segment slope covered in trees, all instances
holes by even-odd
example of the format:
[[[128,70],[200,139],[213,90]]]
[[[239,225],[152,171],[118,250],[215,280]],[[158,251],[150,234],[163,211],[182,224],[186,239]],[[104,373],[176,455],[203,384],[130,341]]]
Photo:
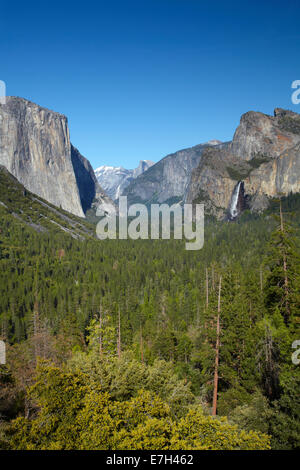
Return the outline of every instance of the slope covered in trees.
[[[49,223],[46,231],[39,231],[21,216],[16,217],[8,203],[16,198],[1,190],[0,224],[0,334],[7,344],[8,363],[0,368],[0,383],[1,446],[7,448],[80,448],[79,439],[83,448],[191,449],[196,448],[268,448],[270,439],[272,448],[292,449],[300,446],[299,366],[292,363],[292,343],[299,339],[300,269],[298,260],[300,235],[296,216],[300,214],[300,199],[298,195],[283,198],[281,213],[278,200],[273,202],[269,211],[260,216],[246,212],[236,223],[211,222],[206,226],[204,247],[201,251],[186,252],[183,241],[165,240],[96,240],[90,235],[76,238]],[[33,202],[23,202],[29,196],[20,192],[17,197],[23,200],[14,205],[32,219]],[[148,417],[146,407],[153,402],[153,414]],[[100,416],[105,417],[105,426],[100,434]],[[68,389],[70,396],[68,402],[60,401]],[[40,432],[45,419],[48,424],[44,434]],[[76,434],[78,425],[84,434]]]

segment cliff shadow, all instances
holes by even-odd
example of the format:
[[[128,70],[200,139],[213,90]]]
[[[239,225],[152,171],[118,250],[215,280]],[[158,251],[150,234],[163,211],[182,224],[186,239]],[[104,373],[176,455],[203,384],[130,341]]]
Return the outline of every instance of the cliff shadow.
[[[84,158],[76,148],[72,144],[71,149],[71,159],[74,170],[75,175],[81,203],[84,214],[91,207],[96,195],[96,183],[92,168],[88,160]]]

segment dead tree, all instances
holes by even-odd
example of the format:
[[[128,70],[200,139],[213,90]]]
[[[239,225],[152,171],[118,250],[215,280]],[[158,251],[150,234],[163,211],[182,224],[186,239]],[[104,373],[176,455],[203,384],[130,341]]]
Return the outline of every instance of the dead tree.
[[[212,412],[212,416],[216,416],[217,408],[218,385],[219,373],[219,360],[220,338],[220,323],[221,301],[221,282],[222,278],[221,275],[219,280],[218,303],[217,323],[216,328],[216,338],[215,359],[214,380],[213,399]]]
[[[118,317],[118,332],[117,349],[118,357],[120,360],[121,356],[121,329],[120,312],[120,308],[119,306]]]

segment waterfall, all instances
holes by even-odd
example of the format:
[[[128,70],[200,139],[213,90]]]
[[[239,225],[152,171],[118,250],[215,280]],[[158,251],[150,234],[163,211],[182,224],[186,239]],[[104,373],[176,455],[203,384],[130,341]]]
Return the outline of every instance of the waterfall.
[[[240,180],[235,187],[232,196],[229,211],[230,219],[232,220],[236,218],[239,214],[238,204],[239,200],[240,188],[242,183]]]

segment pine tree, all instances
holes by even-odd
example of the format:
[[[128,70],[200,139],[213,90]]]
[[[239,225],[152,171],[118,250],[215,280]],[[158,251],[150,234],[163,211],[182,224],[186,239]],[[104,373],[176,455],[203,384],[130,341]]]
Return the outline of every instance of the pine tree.
[[[272,234],[269,246],[269,251],[266,263],[269,269],[266,281],[265,290],[265,304],[268,310],[271,314],[277,311],[281,314],[286,325],[299,321],[300,297],[299,257],[295,246],[294,229],[284,220],[280,201],[280,214],[277,218],[277,225]]]

